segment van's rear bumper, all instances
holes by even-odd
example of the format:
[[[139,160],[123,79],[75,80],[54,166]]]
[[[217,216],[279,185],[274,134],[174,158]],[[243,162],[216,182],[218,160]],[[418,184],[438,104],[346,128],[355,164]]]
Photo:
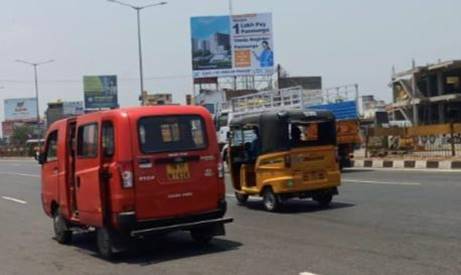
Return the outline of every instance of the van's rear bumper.
[[[125,213],[119,213],[116,217],[116,227],[120,230],[125,232],[132,236],[138,236],[158,234],[181,230],[190,230],[195,228],[206,227],[216,225],[220,225],[232,222],[233,218],[223,218],[226,211],[226,201],[221,201],[218,209],[198,214],[181,216],[162,219],[144,220],[137,220],[135,212]]]
[[[130,231],[130,237],[138,237],[150,235],[161,234],[175,231],[184,230],[189,230],[201,228],[207,228],[225,224],[225,223],[229,223],[233,221],[233,218],[221,218],[217,219],[205,220],[199,221],[186,223],[182,223],[166,226],[162,226],[150,228],[135,230]]]

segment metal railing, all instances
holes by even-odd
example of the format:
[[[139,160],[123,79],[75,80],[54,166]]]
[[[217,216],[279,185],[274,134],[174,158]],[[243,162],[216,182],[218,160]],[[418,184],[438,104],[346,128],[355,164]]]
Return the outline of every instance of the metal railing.
[[[347,85],[330,88],[322,90],[305,90],[300,86],[293,87],[274,91],[265,92],[234,98],[231,104],[232,110],[235,116],[246,114],[258,113],[270,109],[300,109],[312,106],[352,100],[357,100],[359,95],[358,84],[350,84],[352,85]]]

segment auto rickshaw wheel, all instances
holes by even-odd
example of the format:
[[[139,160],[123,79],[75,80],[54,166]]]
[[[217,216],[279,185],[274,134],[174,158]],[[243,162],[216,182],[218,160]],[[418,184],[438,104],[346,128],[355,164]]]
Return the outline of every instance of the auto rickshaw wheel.
[[[202,245],[205,245],[210,243],[214,236],[211,231],[202,229],[195,229],[190,231],[191,236],[193,240]]]
[[[330,206],[333,196],[333,194],[329,193],[324,193],[316,195],[312,199],[318,203],[320,207],[324,208],[328,208]]]
[[[235,192],[235,196],[239,204],[243,205],[244,204],[248,201],[249,195],[240,193],[239,192]]]
[[[62,244],[68,244],[71,242],[72,238],[72,231],[70,230],[69,229],[66,221],[62,215],[59,208],[57,208],[53,216],[53,227],[56,241],[57,241]]]
[[[266,187],[263,192],[263,203],[266,210],[270,212],[274,212],[278,210],[280,207],[281,201],[279,197],[273,192],[272,188],[268,187]]]
[[[113,235],[111,231],[109,229],[105,228],[99,228],[96,230],[97,236],[97,247],[100,254],[103,258],[107,260],[111,260],[112,259],[114,255],[113,246]]]

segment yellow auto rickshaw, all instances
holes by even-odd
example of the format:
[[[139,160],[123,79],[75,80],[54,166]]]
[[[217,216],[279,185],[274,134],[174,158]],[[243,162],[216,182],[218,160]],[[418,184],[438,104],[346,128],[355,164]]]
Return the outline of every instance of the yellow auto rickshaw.
[[[338,194],[338,187],[341,181],[340,172],[336,150],[336,132],[335,117],[331,112],[323,111],[308,111],[298,110],[278,111],[270,110],[255,114],[234,118],[230,124],[228,164],[237,201],[241,204],[245,204],[250,196],[262,196],[265,209],[269,211],[276,211],[285,200],[292,198],[311,198],[323,207],[329,207],[333,196]]]

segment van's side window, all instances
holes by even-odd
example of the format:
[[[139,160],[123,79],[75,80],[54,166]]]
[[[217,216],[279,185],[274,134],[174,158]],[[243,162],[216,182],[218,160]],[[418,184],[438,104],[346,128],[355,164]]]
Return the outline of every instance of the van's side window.
[[[102,128],[102,144],[104,157],[108,157],[109,158],[114,156],[115,150],[114,129],[113,124],[110,122],[104,122]]]
[[[58,131],[54,131],[48,136],[46,148],[46,162],[56,161],[57,159],[57,147]]]
[[[88,158],[92,158],[97,156],[98,146],[98,128],[97,124],[87,124],[89,125],[80,126],[78,130],[77,151],[77,156]]]

